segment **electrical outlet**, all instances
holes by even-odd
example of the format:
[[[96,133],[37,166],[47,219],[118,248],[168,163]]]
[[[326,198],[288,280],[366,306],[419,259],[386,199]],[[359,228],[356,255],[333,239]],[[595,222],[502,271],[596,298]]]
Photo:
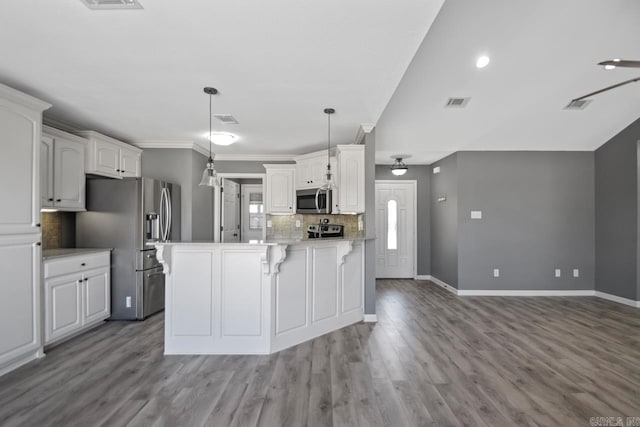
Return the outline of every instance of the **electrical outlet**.
[[[296,220],[295,223],[296,228],[300,228],[301,226],[301,222],[300,220]]]
[[[561,277],[561,270],[559,269],[555,269],[555,277],[557,278]]]
[[[267,220],[267,228],[272,228],[272,220]]]
[[[496,268],[497,269],[493,269],[493,276],[496,277],[500,277],[500,270]]]
[[[579,269],[573,269],[573,277],[575,278],[579,277]]]
[[[482,219],[482,211],[471,211],[470,217],[472,218],[470,219]]]
[[[126,296],[126,306],[127,308],[131,308],[132,301],[131,300],[131,296]]]

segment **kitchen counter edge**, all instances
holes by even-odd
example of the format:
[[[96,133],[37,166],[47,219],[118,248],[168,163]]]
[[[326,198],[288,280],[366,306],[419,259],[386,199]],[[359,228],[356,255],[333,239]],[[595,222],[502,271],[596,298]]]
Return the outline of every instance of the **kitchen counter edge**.
[[[112,248],[62,248],[58,249],[47,249],[42,251],[42,260],[44,261],[58,258],[89,254],[102,252],[109,251],[109,252],[113,250]]]

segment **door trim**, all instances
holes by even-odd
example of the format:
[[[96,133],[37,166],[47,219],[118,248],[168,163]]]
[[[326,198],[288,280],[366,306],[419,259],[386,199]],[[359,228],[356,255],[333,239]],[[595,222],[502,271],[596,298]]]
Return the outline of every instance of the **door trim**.
[[[406,184],[411,184],[412,188],[414,212],[413,219],[413,229],[416,234],[413,244],[413,277],[417,277],[417,240],[418,242],[417,233],[417,180],[411,180],[398,179],[394,180],[375,180],[375,184],[399,184],[397,183]],[[378,239],[376,239],[376,244],[378,244]],[[376,192],[378,191],[374,191],[374,196]],[[375,207],[375,200],[374,205]]]
[[[214,243],[221,243],[221,235],[220,231],[221,221],[221,211],[219,208],[221,205],[222,196],[221,195],[220,187],[213,188],[214,194],[213,214],[214,220]],[[266,194],[266,173],[218,173],[219,180],[225,179],[262,179],[263,194]],[[263,235],[262,239],[266,241],[266,226],[263,229]]]

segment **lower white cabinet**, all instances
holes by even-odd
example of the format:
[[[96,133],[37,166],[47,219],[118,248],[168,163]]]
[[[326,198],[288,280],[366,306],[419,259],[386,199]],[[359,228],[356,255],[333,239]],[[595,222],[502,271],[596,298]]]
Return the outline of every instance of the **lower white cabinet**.
[[[48,260],[44,262],[45,278],[44,284],[45,296],[45,344],[50,344],[96,325],[110,316],[110,254],[108,251],[83,255],[76,255]]]

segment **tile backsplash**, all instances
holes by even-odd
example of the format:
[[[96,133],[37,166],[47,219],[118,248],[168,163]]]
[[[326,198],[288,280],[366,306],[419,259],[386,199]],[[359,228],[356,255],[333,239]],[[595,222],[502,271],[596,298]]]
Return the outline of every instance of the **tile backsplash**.
[[[71,248],[75,247],[75,241],[76,213],[72,212],[41,212],[42,237],[43,249]]]
[[[345,237],[364,237],[364,214],[352,215],[333,215],[297,214],[294,215],[267,215],[267,221],[271,221],[271,227],[266,228],[266,234],[267,240],[294,240],[307,239],[307,235],[306,230],[308,225],[318,223],[325,218],[329,219],[330,223],[335,224],[344,225],[344,229]],[[301,227],[296,227],[296,221],[299,221]]]

